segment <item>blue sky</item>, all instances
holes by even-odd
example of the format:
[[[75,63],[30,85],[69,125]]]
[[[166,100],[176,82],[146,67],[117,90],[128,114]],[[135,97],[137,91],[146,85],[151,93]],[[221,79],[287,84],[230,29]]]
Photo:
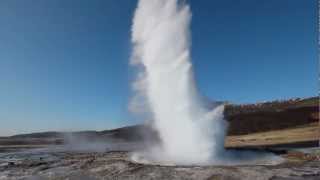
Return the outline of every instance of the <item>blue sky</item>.
[[[130,38],[131,19],[136,5],[135,0],[59,0],[49,1],[33,0],[27,1],[9,0],[0,2],[0,135],[8,135],[35,131],[58,130],[108,129],[140,122],[128,114],[127,105],[131,95],[130,84],[134,77],[134,70],[128,65],[131,51]],[[318,71],[317,54],[317,0],[240,0],[188,0],[192,11],[192,56],[197,83],[202,94],[212,99],[244,103],[268,100],[313,96],[317,95],[317,75]]]

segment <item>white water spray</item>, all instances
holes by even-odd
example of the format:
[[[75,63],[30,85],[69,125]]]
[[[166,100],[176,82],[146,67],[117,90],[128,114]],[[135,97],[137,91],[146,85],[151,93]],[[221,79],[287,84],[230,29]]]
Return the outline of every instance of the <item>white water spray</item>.
[[[149,149],[148,151],[135,154],[134,158],[143,161],[171,164],[206,164],[214,162],[222,161],[221,158],[224,153],[224,140],[226,123],[223,119],[223,111],[224,107],[221,105],[214,108],[208,106],[199,93],[195,84],[190,56],[190,25],[191,15],[189,6],[184,1],[174,0],[140,0],[134,16],[132,29],[133,55],[131,63],[139,66],[141,70],[137,80],[134,85],[137,96],[133,99],[141,101],[141,97],[146,99],[142,107],[149,110],[154,120],[154,125],[159,134],[162,143]],[[133,102],[130,104],[136,106],[138,102]]]
[[[149,157],[155,161],[164,161],[170,163],[186,164],[199,163],[206,163],[221,151],[223,150],[224,140],[225,125],[223,121],[223,106],[219,106],[213,110],[209,110],[204,103],[197,90],[194,80],[191,62],[190,61],[190,39],[189,30],[191,15],[189,7],[184,3],[177,0],[140,0],[134,16],[132,34],[132,41],[134,45],[134,55],[131,63],[142,65],[142,71],[136,84],[139,94],[144,94],[154,119],[156,128],[163,143],[158,147],[154,147]]]

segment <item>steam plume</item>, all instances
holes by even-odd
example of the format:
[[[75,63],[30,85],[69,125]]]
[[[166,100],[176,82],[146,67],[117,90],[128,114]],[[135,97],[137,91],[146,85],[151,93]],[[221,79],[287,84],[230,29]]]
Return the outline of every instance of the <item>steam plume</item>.
[[[146,110],[154,121],[154,126],[160,137],[161,143],[153,146],[147,151],[134,154],[133,159],[150,163],[182,164],[186,165],[197,164],[228,164],[227,159],[231,157],[231,162],[235,163],[244,159],[253,159],[257,157],[257,154],[250,152],[244,152],[224,151],[224,140],[226,123],[223,119],[223,115],[224,105],[218,105],[213,106],[207,103],[199,93],[195,84],[190,55],[190,27],[191,15],[189,6],[184,1],[174,0],[139,0],[137,8],[134,15],[132,31],[133,54],[131,63],[139,67],[139,72],[138,77],[133,86],[136,95],[130,105],[134,111],[142,112],[141,109]],[[269,154],[263,154],[263,157],[269,157]]]
[[[223,121],[223,106],[219,106],[212,110],[208,109],[199,94],[195,85],[190,57],[190,34],[189,29],[191,17],[190,8],[184,2],[176,0],[140,0],[133,19],[132,40],[134,47],[133,57],[131,62],[136,65],[140,65],[141,70],[137,80],[134,85],[135,90],[137,90],[138,99],[145,98],[145,104],[151,112],[157,130],[162,141],[162,144],[155,148],[146,156],[155,161],[165,161],[179,164],[206,163],[221,151],[223,150],[224,135],[225,125]],[[137,102],[131,103],[137,105]]]

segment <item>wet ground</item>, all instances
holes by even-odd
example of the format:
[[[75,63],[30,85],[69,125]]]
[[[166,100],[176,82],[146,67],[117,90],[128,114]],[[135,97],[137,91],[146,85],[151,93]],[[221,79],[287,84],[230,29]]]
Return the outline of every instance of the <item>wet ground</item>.
[[[219,180],[223,179],[230,180],[242,179],[263,180],[271,179],[274,180],[296,180],[301,179],[313,180],[320,179],[320,150],[316,148],[305,150],[294,150],[280,155],[286,160],[280,164],[274,165],[249,165],[227,166],[168,166],[141,164],[132,161],[129,152],[121,151],[98,152],[68,151],[62,148],[46,148],[44,149],[24,150],[24,151],[0,153],[0,180],[22,179],[31,180],[44,180],[48,179],[53,180],[67,179],[72,180],[118,179],[135,179],[139,180],[144,179],[198,179]]]

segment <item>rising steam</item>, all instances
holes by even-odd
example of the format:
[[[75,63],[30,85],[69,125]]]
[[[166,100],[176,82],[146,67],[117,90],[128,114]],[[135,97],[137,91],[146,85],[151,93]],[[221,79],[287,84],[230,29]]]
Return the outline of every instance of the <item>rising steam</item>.
[[[136,65],[141,65],[141,71],[135,85],[135,89],[138,90],[138,96],[145,95],[145,103],[152,114],[154,121],[154,125],[159,134],[162,144],[156,147],[153,147],[150,153],[143,155],[155,161],[163,161],[181,164],[200,163],[206,163],[223,150],[225,126],[223,119],[223,106],[219,106],[212,110],[207,108],[199,94],[195,85],[190,57],[190,34],[189,30],[191,15],[189,6],[182,2],[175,0],[140,0],[134,16],[132,34],[132,41],[134,45],[134,51],[132,63]]]
[[[224,105],[209,106],[202,98],[197,89],[194,78],[190,56],[190,27],[191,15],[189,6],[184,1],[174,0],[139,0],[137,8],[134,15],[132,31],[133,55],[131,63],[139,67],[139,72],[138,77],[134,84],[134,88],[136,95],[131,103],[131,108],[137,111],[142,108],[146,110],[151,114],[154,121],[154,126],[160,137],[161,143],[153,146],[144,152],[137,153],[132,157],[136,160],[172,164],[206,164],[214,162],[222,162],[221,157],[225,154],[224,149],[224,140],[226,123],[223,119]]]

